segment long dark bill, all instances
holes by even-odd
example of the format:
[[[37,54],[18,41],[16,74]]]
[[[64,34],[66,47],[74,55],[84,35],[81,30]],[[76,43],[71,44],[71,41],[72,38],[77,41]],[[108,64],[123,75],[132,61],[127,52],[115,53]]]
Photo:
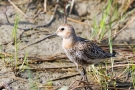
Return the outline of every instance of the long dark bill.
[[[49,35],[44,38],[43,39],[33,43],[26,46],[21,49],[25,49],[25,48],[33,45],[41,42],[50,37],[58,35],[55,33],[57,32],[54,33]]]
[[[49,35],[44,38],[45,39],[50,37],[55,36],[57,35],[55,31],[54,33]]]

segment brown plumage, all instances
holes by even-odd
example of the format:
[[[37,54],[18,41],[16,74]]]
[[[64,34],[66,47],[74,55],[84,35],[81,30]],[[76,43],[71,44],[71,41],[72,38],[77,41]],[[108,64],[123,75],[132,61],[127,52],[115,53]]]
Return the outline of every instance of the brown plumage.
[[[86,70],[84,69],[87,65],[94,64],[100,62],[106,58],[109,58],[115,56],[115,54],[113,54],[106,52],[94,43],[88,40],[77,36],[73,27],[69,24],[64,24],[62,25],[57,29],[56,34],[61,37],[63,38],[62,47],[64,50],[67,56],[70,60],[71,61],[77,66],[77,70],[79,71],[82,76],[84,76],[85,72],[85,71],[83,73],[78,69],[78,65],[82,66],[84,70]]]

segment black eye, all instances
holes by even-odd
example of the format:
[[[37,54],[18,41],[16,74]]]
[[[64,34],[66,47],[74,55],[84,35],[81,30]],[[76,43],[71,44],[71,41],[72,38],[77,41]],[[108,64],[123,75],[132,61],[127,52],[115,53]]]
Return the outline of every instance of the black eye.
[[[64,28],[61,28],[61,31],[64,31]]]

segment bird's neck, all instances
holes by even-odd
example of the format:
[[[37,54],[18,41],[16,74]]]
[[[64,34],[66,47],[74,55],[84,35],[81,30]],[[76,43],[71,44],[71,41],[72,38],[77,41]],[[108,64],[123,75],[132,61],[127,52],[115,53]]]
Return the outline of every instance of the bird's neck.
[[[67,38],[63,38],[63,40],[62,45],[63,49],[69,49],[73,47],[74,47],[74,46],[78,40],[77,36],[75,34],[73,37]]]

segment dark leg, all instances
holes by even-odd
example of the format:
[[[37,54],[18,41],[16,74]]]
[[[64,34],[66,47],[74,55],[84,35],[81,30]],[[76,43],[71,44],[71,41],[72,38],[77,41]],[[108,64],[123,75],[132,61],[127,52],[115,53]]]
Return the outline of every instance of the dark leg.
[[[82,76],[81,80],[86,81],[88,83],[87,75],[86,68],[82,67],[82,72],[80,69],[79,71],[78,64],[76,63],[74,64],[77,66],[77,70],[81,75]],[[89,87],[85,87],[85,90],[93,90]],[[79,84],[80,84],[80,83],[79,82]]]
[[[87,69],[83,67],[82,70],[83,68],[83,75],[84,73],[83,80],[87,82],[88,82],[87,74],[86,70]]]
[[[76,62],[75,64],[77,68],[77,70],[81,75],[82,76],[81,80],[88,82],[86,69],[85,67],[82,67],[82,70],[79,70],[78,65]]]
[[[82,70],[83,68],[84,78],[83,76],[84,81],[86,81],[88,83],[87,73],[86,68],[83,67]],[[85,87],[85,90],[93,90],[89,87]]]

